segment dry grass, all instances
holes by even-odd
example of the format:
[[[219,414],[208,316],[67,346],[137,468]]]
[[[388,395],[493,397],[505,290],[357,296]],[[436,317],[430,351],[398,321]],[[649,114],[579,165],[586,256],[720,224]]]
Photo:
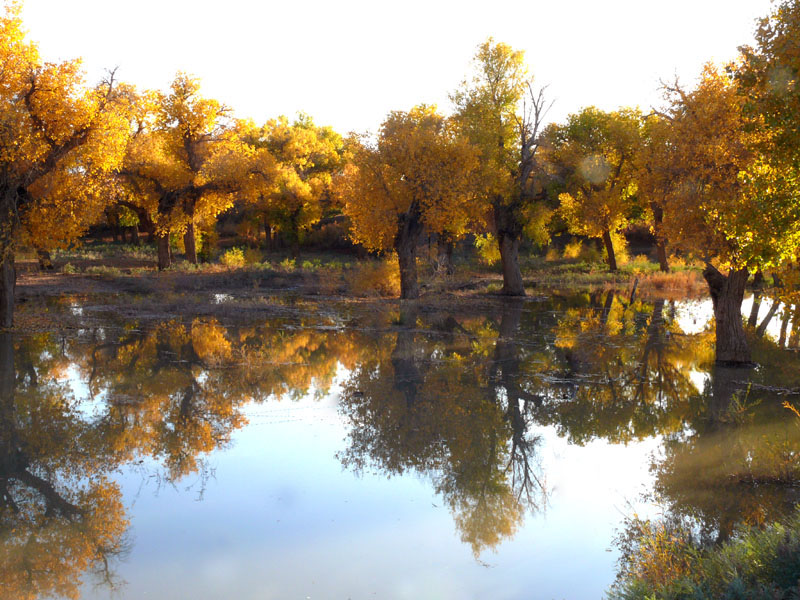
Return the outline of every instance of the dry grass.
[[[639,290],[644,293],[678,299],[682,298],[703,296],[707,291],[706,284],[700,272],[695,270],[682,270],[665,273],[660,271],[643,274],[639,277]]]
[[[347,286],[352,294],[359,296],[382,296],[397,297],[400,293],[400,274],[396,255],[390,255],[379,261],[365,261],[357,263],[346,275]]]

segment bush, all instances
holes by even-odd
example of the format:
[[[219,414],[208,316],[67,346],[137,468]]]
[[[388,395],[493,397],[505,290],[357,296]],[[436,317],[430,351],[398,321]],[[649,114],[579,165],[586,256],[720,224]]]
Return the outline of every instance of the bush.
[[[609,592],[608,598],[629,600],[644,598],[671,600],[688,598],[761,599],[800,599],[800,510],[796,510],[794,514],[783,523],[775,523],[762,530],[753,528],[744,530],[730,541],[720,545],[701,544],[692,533],[689,523],[661,521],[655,523],[634,518],[627,523],[626,530],[616,541],[622,552],[617,581]]]
[[[391,254],[380,260],[371,260],[358,263],[348,274],[347,279],[348,286],[353,294],[360,296],[367,296],[374,295],[395,297],[400,295],[400,273],[396,254]]]
[[[227,250],[220,256],[220,263],[229,267],[243,267],[245,264],[245,256],[243,248],[234,247]]]

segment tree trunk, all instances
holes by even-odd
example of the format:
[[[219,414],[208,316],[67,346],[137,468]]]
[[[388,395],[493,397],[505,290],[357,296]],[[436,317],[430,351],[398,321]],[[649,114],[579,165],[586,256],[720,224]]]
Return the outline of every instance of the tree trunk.
[[[501,197],[496,197],[493,203],[493,215],[501,259],[501,263],[503,278],[503,286],[500,294],[511,296],[524,296],[525,292],[519,264],[519,253],[520,237],[522,233],[522,227],[512,207],[505,204]]]
[[[49,252],[41,249],[36,250],[38,264],[41,271],[50,271],[54,270],[51,256]]]
[[[786,342],[786,338],[790,316],[789,315],[789,307],[785,306],[784,308],[782,321],[780,331],[778,342],[779,347],[783,348]]]
[[[498,232],[498,240],[500,253],[503,278],[503,286],[500,293],[507,296],[525,296],[524,286],[519,263],[519,249],[520,241],[518,237],[504,232]]]
[[[741,307],[745,289],[749,276],[747,269],[731,270],[727,276],[723,275],[712,265],[708,265],[702,273],[708,285],[713,304],[716,329],[716,361],[717,365],[734,366],[752,366],[751,356],[742,321]]]
[[[273,232],[271,226],[265,216],[263,223],[265,234],[265,249],[270,253],[273,249]]]
[[[454,271],[452,258],[454,247],[454,242],[447,240],[445,240],[440,237],[437,243],[437,251],[438,255],[437,260],[437,267],[439,271],[444,272],[447,276],[452,275]]]
[[[617,264],[614,250],[611,236],[609,231],[605,230],[602,235],[602,239],[606,250],[607,256],[607,260],[610,271],[614,272],[617,271]]]
[[[422,225],[418,209],[412,206],[407,213],[399,217],[398,226],[398,231],[395,238],[395,249],[398,255],[401,285],[401,299],[415,299],[419,297],[419,290],[416,261],[419,238],[422,232]]]
[[[135,225],[131,227],[131,241],[134,245],[138,246],[141,242],[139,234],[139,225]]]
[[[13,317],[15,296],[16,273],[13,253],[10,249],[6,249],[2,256],[0,264],[0,327],[5,328],[11,328],[13,325]]]
[[[158,269],[159,271],[167,269],[171,266],[171,255],[169,233],[158,235],[156,239],[157,243],[158,265]]]
[[[757,290],[753,295],[753,302],[748,320],[748,327],[756,327],[758,320],[758,315],[760,310],[761,300],[761,293]]]
[[[656,253],[659,267],[662,272],[669,272],[670,270],[667,258],[667,241],[662,232],[663,224],[663,208],[654,201],[651,205],[654,217],[654,226],[656,241]]]
[[[195,227],[194,222],[190,220],[187,226],[186,232],[184,234],[184,240],[185,256],[188,261],[193,264],[197,264],[198,262],[197,256],[196,239]]]

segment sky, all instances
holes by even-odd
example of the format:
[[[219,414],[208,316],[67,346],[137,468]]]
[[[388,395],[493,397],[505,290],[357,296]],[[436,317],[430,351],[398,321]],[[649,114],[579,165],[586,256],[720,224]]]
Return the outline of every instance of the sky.
[[[105,69],[118,67],[118,77],[141,88],[165,89],[180,70],[201,78],[203,95],[218,99],[233,109],[234,114],[260,123],[281,114],[309,113],[319,125],[331,125],[340,132],[376,130],[390,110],[407,110],[419,103],[437,104],[444,113],[451,111],[448,95],[466,78],[477,46],[489,36],[525,51],[530,71],[554,103],[548,117],[556,122],[590,104],[609,111],[622,106],[640,106],[644,111],[660,104],[659,82],[676,78],[690,86],[705,62],[732,60],[739,45],[752,43],[756,19],[770,13],[771,0],[526,0],[495,0],[491,2],[423,0],[385,2],[381,0],[229,1],[187,0],[25,0],[23,15],[26,28],[47,61],[83,57],[89,81],[100,80]]]

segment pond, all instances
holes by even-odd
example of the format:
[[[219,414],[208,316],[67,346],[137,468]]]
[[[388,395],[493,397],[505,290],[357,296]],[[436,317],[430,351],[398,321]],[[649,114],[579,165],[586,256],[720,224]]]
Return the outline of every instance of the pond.
[[[713,341],[707,304],[637,300],[605,291],[512,301],[488,299],[435,304],[285,302],[260,311],[231,297],[210,299],[217,309],[179,318],[112,307],[83,298],[60,301],[47,310],[64,316],[59,330],[0,336],[0,589],[3,598],[392,598],[435,599],[602,598],[614,580],[618,553],[614,542],[630,516],[674,515],[692,520],[707,539],[726,540],[743,527],[782,518],[800,501],[800,419],[782,404],[799,405],[798,328],[778,310],[764,327],[749,332],[759,367],[746,371],[713,367]],[[118,306],[136,306],[134,297],[120,300]]]

